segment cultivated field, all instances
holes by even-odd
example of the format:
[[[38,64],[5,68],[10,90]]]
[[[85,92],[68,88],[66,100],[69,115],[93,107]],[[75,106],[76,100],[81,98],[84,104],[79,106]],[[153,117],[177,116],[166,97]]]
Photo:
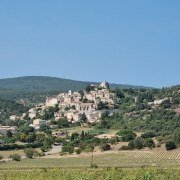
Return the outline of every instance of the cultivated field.
[[[103,153],[94,155],[94,163],[98,165],[98,167],[140,167],[147,166],[168,167],[173,167],[180,168],[180,151],[170,151],[172,152],[162,151],[121,151],[123,152],[118,152],[114,153],[108,152]],[[51,167],[90,167],[91,161],[91,155],[89,154],[83,154],[79,156],[75,155],[71,157],[71,155],[70,155],[66,157],[62,157],[59,155],[54,156],[47,158],[48,157],[34,159],[32,160],[28,159],[24,159],[20,162],[14,162],[0,163],[0,169],[13,168],[18,168],[16,167],[22,168],[29,167],[27,168],[42,167],[46,168]]]

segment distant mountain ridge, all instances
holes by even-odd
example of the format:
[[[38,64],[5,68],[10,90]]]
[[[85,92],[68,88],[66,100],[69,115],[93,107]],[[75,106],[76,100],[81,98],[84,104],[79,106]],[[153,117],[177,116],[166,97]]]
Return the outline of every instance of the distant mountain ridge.
[[[0,89],[12,89],[19,90],[38,91],[53,91],[51,90],[60,91],[67,91],[71,89],[71,90],[76,91],[84,89],[88,85],[92,83],[99,83],[97,82],[78,81],[74,80],[66,79],[54,77],[40,76],[25,76],[23,77],[0,79]],[[148,87],[138,86],[119,84],[110,84],[111,88],[117,88],[115,87],[124,88],[134,88],[132,89],[139,88],[144,88],[146,89],[151,87]]]

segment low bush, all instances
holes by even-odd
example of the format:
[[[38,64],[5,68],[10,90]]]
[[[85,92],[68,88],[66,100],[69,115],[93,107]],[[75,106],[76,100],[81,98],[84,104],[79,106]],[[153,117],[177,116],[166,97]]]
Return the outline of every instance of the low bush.
[[[25,156],[28,158],[32,159],[34,155],[34,150],[30,148],[28,148],[24,150]]]
[[[167,141],[165,145],[166,149],[167,150],[171,150],[176,149],[176,145],[174,141],[168,141],[168,143]]]
[[[111,149],[111,146],[109,144],[105,143],[103,144],[102,144],[100,148],[101,148],[101,151],[107,151]]]
[[[121,151],[126,150],[130,150],[129,146],[127,146],[123,145],[119,150]]]
[[[10,155],[10,158],[14,161],[20,161],[21,160],[21,156],[18,154],[17,154]]]
[[[75,151],[77,155],[81,154],[82,153],[82,149],[80,148],[78,149],[75,150]]]

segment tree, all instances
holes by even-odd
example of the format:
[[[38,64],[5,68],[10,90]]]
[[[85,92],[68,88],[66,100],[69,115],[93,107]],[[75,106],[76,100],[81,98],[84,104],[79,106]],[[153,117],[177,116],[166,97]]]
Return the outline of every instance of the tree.
[[[102,144],[100,148],[101,148],[101,151],[107,151],[111,149],[111,146],[109,144],[105,143],[103,144]]]
[[[44,134],[40,133],[42,134],[36,134],[36,141],[39,142],[43,142],[45,139],[45,134],[43,133]]]
[[[122,137],[122,141],[125,142],[127,142],[135,139],[137,136],[135,133],[129,130],[125,130],[127,129],[123,130],[122,130],[116,133],[118,134],[115,134]]]
[[[21,133],[23,133],[27,134],[31,132],[34,132],[36,130],[34,128],[29,126],[29,124],[28,126],[27,124],[23,126],[20,130]]]
[[[94,152],[95,146],[91,145],[89,145],[86,149],[87,152],[91,153],[91,167],[95,166],[94,165],[93,161],[94,163]]]
[[[20,142],[26,142],[26,140],[28,136],[29,135],[27,135],[23,133],[24,134],[20,134],[19,139]]]
[[[143,134],[140,136],[144,139],[149,138],[153,138],[157,135],[155,133],[151,132],[147,132]]]
[[[139,149],[139,150],[143,148],[144,146],[144,139],[140,137],[136,137],[138,138],[134,139],[134,147],[135,149]]]
[[[121,89],[117,88],[115,90],[116,97],[121,98],[119,99],[125,98],[125,96]]]
[[[175,136],[173,138],[175,142],[175,143],[180,144],[180,131],[176,132],[175,132],[173,136]]]
[[[65,153],[73,154],[74,150],[74,147],[70,145],[66,145],[62,147],[62,152]]]
[[[163,107],[165,109],[171,108],[172,106],[172,104],[170,100],[165,100],[161,103],[161,107]]]
[[[8,130],[6,134],[7,138],[12,138],[13,137],[13,133],[12,132]]]
[[[51,149],[52,147],[53,142],[54,142],[52,138],[50,137],[48,137],[44,140],[42,150],[45,152]]]
[[[155,148],[155,144],[153,140],[151,139],[146,139],[145,144],[146,147],[151,148],[149,149]]]
[[[109,109],[108,104],[101,101],[100,101],[97,106],[97,109],[100,110]]]
[[[165,144],[166,150],[171,150],[176,149],[176,145],[174,141],[170,140],[172,141],[165,142],[167,143]]]
[[[82,131],[80,136],[81,140],[84,140],[85,136],[85,132],[83,131]]]
[[[71,141],[72,141],[76,140],[79,136],[80,135],[76,132],[75,132],[73,133],[72,133],[71,137]]]
[[[43,132],[50,129],[50,127],[48,125],[44,124],[41,125],[39,130],[42,132]]]
[[[91,85],[89,85],[85,88],[86,92],[90,92],[92,90]]]
[[[134,145],[134,141],[133,140],[128,143],[128,147],[131,151],[132,150],[135,148]]]
[[[106,111],[102,113],[101,118],[101,120],[104,120],[109,117],[109,111],[107,109]]]
[[[65,119],[60,119],[57,123],[58,127],[61,128],[69,127],[69,123],[67,119],[63,118]]]
[[[36,139],[36,135],[33,131],[31,134],[30,132],[28,136],[27,134],[26,141],[26,142],[31,143],[35,141]]]
[[[82,122],[86,122],[87,120],[87,118],[84,112],[81,117]]]
[[[34,155],[34,152],[32,148],[28,148],[24,150],[25,156],[28,158],[32,159]]]

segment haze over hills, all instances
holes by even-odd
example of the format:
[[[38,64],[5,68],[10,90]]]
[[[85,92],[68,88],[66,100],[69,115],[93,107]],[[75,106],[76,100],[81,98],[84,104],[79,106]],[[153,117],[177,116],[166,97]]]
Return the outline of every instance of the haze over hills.
[[[58,91],[67,91],[71,89],[71,90],[76,91],[84,89],[88,85],[92,83],[93,82],[79,81],[66,79],[54,77],[38,76],[25,76],[27,77],[8,78],[4,79],[0,79],[0,89],[7,89],[33,91],[53,91],[51,90]],[[137,86],[120,84],[110,84],[112,89],[117,87],[122,88],[131,88],[135,89],[136,88],[147,88],[149,87]]]

